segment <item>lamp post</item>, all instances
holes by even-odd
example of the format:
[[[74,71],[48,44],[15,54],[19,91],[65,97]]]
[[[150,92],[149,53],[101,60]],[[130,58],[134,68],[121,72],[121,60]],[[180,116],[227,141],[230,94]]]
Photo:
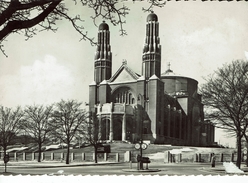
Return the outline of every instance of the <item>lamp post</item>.
[[[143,128],[144,118],[142,118],[141,125],[141,129],[140,133],[141,131],[140,135],[141,139],[140,140],[140,154],[141,158],[140,165],[140,169],[143,169],[142,155],[143,145]],[[144,113],[146,113],[146,107],[148,101],[149,103],[149,97],[146,97],[146,95],[144,95]],[[144,116],[144,115],[145,114],[141,115]]]
[[[141,128],[140,133],[141,131],[140,136],[140,160],[141,158],[140,165],[140,169],[142,170],[143,169],[142,156],[142,151],[143,137],[143,119],[141,122]]]
[[[145,113],[146,106],[146,102],[150,101],[149,100],[149,98],[146,98],[144,94],[143,97],[144,95],[144,102],[143,100],[144,104],[143,109],[139,110],[140,111],[139,114],[141,117],[139,128],[140,128],[139,134],[140,132],[140,138],[139,142],[135,145],[135,149],[140,151],[139,155],[137,157],[138,163],[137,161],[138,165],[137,168],[142,170],[143,168],[143,156],[142,158],[143,152],[141,152],[147,148],[148,147],[144,144],[143,143],[143,123],[144,121],[142,120],[146,119],[143,117],[146,116]],[[138,100],[141,100],[141,97],[140,99],[138,95]]]

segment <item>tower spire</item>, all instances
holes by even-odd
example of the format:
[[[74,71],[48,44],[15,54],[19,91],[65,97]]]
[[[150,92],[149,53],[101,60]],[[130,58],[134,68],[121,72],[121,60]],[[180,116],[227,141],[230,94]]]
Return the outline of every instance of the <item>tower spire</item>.
[[[143,50],[142,67],[142,74],[146,79],[150,78],[154,74],[158,77],[160,77],[161,73],[161,48],[159,36],[159,27],[158,18],[156,14],[152,11],[147,17],[146,29],[146,33],[145,42]]]
[[[109,80],[112,74],[112,56],[110,42],[110,33],[108,24],[103,21],[99,26],[98,34],[98,38],[97,47],[95,54],[95,64],[94,79],[96,83],[97,84],[98,84],[104,80]]]

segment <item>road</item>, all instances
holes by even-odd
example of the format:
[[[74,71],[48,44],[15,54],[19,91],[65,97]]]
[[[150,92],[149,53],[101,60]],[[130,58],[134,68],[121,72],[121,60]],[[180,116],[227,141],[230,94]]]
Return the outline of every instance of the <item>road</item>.
[[[65,167],[43,168],[36,168],[26,167],[22,168],[18,167],[10,167],[12,166],[7,167],[7,173],[15,175],[19,174],[26,175],[28,174],[33,175],[45,175],[43,174],[52,175],[59,175],[58,171],[59,172],[64,172],[61,174],[66,175],[120,175],[173,175],[222,175],[226,174],[222,171],[211,171],[209,168],[209,164],[154,164],[149,167],[149,169],[158,169],[162,171],[156,172],[126,172],[122,169],[129,169],[129,163],[122,163],[120,164],[105,165],[89,166],[85,166]],[[0,173],[4,172],[4,167],[0,167]],[[133,164],[132,168],[134,169],[136,168],[136,164]]]

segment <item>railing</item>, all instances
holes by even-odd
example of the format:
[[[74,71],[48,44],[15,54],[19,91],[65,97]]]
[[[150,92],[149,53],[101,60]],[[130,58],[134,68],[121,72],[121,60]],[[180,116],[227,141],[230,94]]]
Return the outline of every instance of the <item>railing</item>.
[[[125,153],[97,153],[98,161],[118,162],[124,162],[129,160],[125,160]],[[20,153],[14,152],[10,152],[9,155],[9,161],[33,161],[38,159],[38,153],[26,153],[24,152]],[[66,155],[66,153],[42,152],[41,155],[41,161],[65,161]],[[82,161],[94,161],[94,153],[70,153],[70,154],[69,158],[71,162],[73,161],[77,162]],[[3,156],[1,153],[1,160]]]
[[[164,161],[165,163],[169,163],[176,162],[174,163],[187,162],[211,162],[211,158],[213,155],[212,153],[204,154],[205,153],[200,153],[190,154],[190,155],[186,153],[174,154],[170,154],[170,152],[169,151],[165,151],[164,156]],[[235,153],[220,153],[218,154],[214,154],[216,163],[217,162],[236,162],[237,158],[237,154]],[[242,156],[242,162],[245,162],[245,159],[243,153]]]
[[[189,162],[202,163],[209,163],[211,160],[211,153],[189,153],[189,152],[177,154],[171,154],[168,150],[163,153],[161,151],[162,156],[158,157],[158,156],[145,153],[142,155],[150,158],[151,162],[178,163],[185,163]],[[140,153],[135,151],[127,151],[123,153],[114,153],[116,152],[108,153],[98,153],[98,162],[104,161],[113,162],[137,162],[136,156]],[[27,152],[9,152],[9,161],[34,161],[38,159],[38,152],[33,153]],[[47,151],[41,153],[41,161],[59,161],[63,162],[66,158],[66,152],[51,152]],[[83,161],[87,162],[94,161],[94,153],[87,153],[81,152],[83,153],[70,153],[69,158],[70,162],[79,162]],[[215,162],[235,162],[237,159],[237,153],[215,153]],[[242,162],[245,162],[245,157],[242,153]],[[3,160],[3,153],[0,153],[0,159]]]

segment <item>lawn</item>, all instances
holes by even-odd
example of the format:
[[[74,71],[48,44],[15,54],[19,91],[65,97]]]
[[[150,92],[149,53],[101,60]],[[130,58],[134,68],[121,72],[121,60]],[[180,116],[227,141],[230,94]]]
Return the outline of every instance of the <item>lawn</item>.
[[[235,149],[229,148],[217,148],[203,147],[199,147],[179,146],[161,145],[155,144],[149,144],[146,150],[143,150],[143,154],[150,154],[163,153],[166,151],[177,150],[188,149],[190,150],[185,153],[190,154],[200,153],[205,154],[211,153],[213,152],[217,154],[222,153],[232,153],[236,150]],[[113,143],[108,143],[111,147],[111,153],[124,153],[127,151],[131,151],[131,152],[136,154],[140,152],[140,151],[135,149],[133,144],[126,143],[122,142],[111,142]],[[94,147],[92,146],[86,146],[82,148],[76,148],[70,149],[70,152],[77,153],[82,153],[82,152],[86,153],[90,153],[94,152]],[[64,152],[64,154],[67,150],[66,146],[62,148],[56,149],[52,149],[45,151],[48,152],[60,153]],[[20,147],[20,148],[19,152],[23,152],[20,150],[24,147]],[[32,151],[29,152],[33,152],[30,147],[28,148]]]
[[[215,153],[231,153],[235,151],[235,149],[229,148],[219,148],[203,147],[199,147],[179,146],[161,145],[155,144],[150,144],[146,150],[143,150],[143,154],[154,154],[160,152],[170,151],[171,150],[176,149],[181,150],[179,149],[189,148],[191,151],[187,153],[193,153],[191,154],[198,153],[206,154],[214,152]],[[111,147],[111,153],[123,153],[127,151],[138,152],[136,153],[140,152],[134,148],[134,144],[125,143],[119,142],[115,143],[109,143],[109,144]],[[86,146],[88,147],[70,149],[70,152],[79,153],[86,152],[84,153],[94,152],[94,150],[93,146]],[[62,148],[64,149],[51,150],[51,152],[66,152],[67,150],[66,148]]]

